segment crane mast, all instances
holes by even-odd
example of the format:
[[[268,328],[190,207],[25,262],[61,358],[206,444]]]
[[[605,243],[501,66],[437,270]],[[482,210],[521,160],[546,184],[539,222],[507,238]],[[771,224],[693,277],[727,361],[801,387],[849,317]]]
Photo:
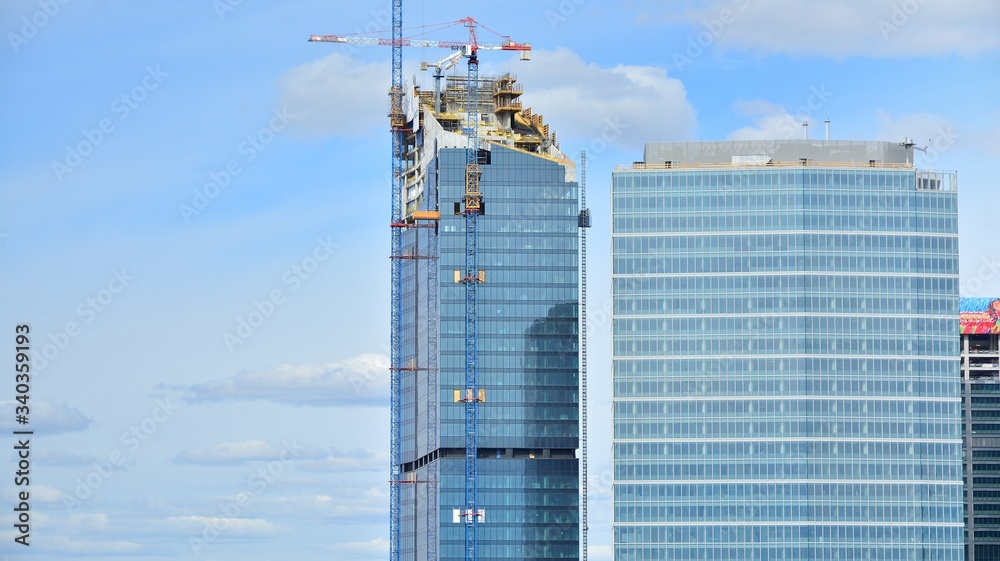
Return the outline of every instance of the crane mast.
[[[467,139],[464,209],[466,224],[466,274],[464,279],[466,296],[465,363],[465,428],[466,434],[465,473],[465,561],[478,561],[477,543],[478,527],[481,514],[478,508],[478,484],[477,480],[478,458],[478,405],[480,398],[478,387],[478,333],[477,290],[481,277],[478,267],[478,220],[482,207],[482,195],[480,189],[481,171],[479,161],[478,125],[479,121],[478,62],[474,20],[467,18],[470,36],[470,53],[468,61],[467,86],[468,90],[467,123],[468,128]]]
[[[391,258],[390,379],[391,406],[390,433],[390,547],[389,561],[400,561],[400,533],[401,425],[401,387],[402,363],[401,359],[402,283],[402,262],[397,256],[401,254],[403,230],[402,207],[402,192],[403,188],[405,116],[403,108],[402,41],[402,0],[392,0],[392,80],[390,94],[390,120],[392,140],[392,181],[390,230],[391,234]]]
[[[581,470],[581,516],[580,561],[587,561],[588,519],[588,484],[587,409],[588,398],[587,393],[587,229],[591,227],[591,216],[586,204],[586,150],[581,152],[580,169],[580,210],[578,224],[580,231],[580,293],[579,297],[580,309],[580,337],[579,341],[580,355],[580,422]]]

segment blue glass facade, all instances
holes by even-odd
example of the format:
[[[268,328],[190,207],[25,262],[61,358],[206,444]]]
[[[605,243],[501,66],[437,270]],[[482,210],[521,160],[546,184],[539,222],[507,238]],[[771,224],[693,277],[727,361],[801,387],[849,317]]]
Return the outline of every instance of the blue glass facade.
[[[963,559],[961,397],[959,378],[957,194],[953,190],[925,190],[913,168],[833,166],[774,167],[718,165],[711,169],[633,169],[616,171],[613,177],[614,548],[616,561],[712,559],[794,560],[815,559],[958,560]]]
[[[578,392],[578,185],[566,180],[564,167],[553,160],[498,146],[482,152],[485,214],[479,217],[479,263],[486,281],[478,287],[479,329],[479,387],[485,391],[485,402],[479,405],[479,505],[485,514],[478,533],[479,560],[576,559],[579,551]],[[455,392],[465,386],[465,286],[455,281],[456,272],[465,269],[465,217],[452,211],[464,194],[466,150],[443,147],[425,169],[430,187],[424,205],[442,210],[438,228],[409,228],[404,234],[404,254],[416,256],[404,262],[403,361],[416,369],[404,377],[402,406],[403,476],[419,483],[402,485],[402,559],[426,560],[429,539],[434,541],[440,560],[464,560],[464,522],[456,514],[465,504],[465,403],[457,402]],[[421,367],[433,361],[427,317],[434,297],[438,298],[438,380]],[[421,258],[436,236],[440,254],[435,285],[427,270],[436,263]]]

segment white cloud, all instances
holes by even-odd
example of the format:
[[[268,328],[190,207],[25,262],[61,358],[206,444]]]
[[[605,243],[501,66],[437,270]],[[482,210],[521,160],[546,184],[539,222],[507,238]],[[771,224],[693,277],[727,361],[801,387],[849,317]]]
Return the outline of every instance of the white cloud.
[[[516,72],[525,89],[524,104],[543,116],[562,139],[571,138],[585,144],[597,141],[629,147],[640,146],[646,139],[675,140],[692,138],[696,124],[695,114],[681,82],[669,76],[663,67],[624,65],[604,67],[585,61],[568,49],[560,48],[554,51],[534,50],[531,63],[517,65]],[[296,117],[293,125],[311,134],[367,135],[374,130],[385,131],[389,69],[388,64],[363,62],[343,53],[332,53],[323,59],[302,65],[290,71],[280,79],[281,101]],[[484,67],[483,72],[498,72]]]
[[[389,551],[389,541],[385,538],[376,538],[372,540],[361,542],[346,542],[337,544],[337,547],[347,551],[365,554],[387,554]]]
[[[765,2],[746,0],[706,0],[678,15],[668,14],[666,20],[688,22],[692,27],[692,34],[685,42],[687,47],[693,41],[704,48],[720,46],[767,54],[816,55],[840,58],[854,55],[884,57],[952,54],[971,55],[1000,49],[1000,4],[992,0],[964,0],[960,2],[934,2],[927,0],[840,0],[836,2],[817,2],[813,0],[776,0]]]
[[[32,500],[42,502],[62,502],[64,495],[60,490],[46,485],[40,485],[36,484],[31,486],[31,496]]]
[[[588,559],[591,559],[595,561],[608,561],[613,559],[613,547],[610,545],[588,545]]]
[[[257,518],[237,518],[190,516],[178,516],[167,519],[169,523],[181,530],[199,534],[206,528],[212,528],[220,533],[220,538],[266,538],[273,537],[281,533],[280,527],[266,520]]]
[[[517,66],[517,76],[525,91],[523,104],[542,115],[563,140],[571,138],[584,144],[605,143],[630,148],[641,146],[643,142],[658,140],[681,140],[691,138],[696,127],[696,117],[681,80],[668,76],[666,69],[652,66],[620,65],[613,67],[604,67],[585,61],[578,55],[564,47],[554,51],[540,50],[533,51],[532,62]]]
[[[47,485],[41,484],[32,484],[30,491],[31,500],[34,501],[49,503],[61,502],[63,498],[63,493],[57,489]],[[12,486],[5,490],[2,494],[6,502],[16,502],[20,489]]]
[[[878,138],[886,140],[899,141],[905,137],[911,139],[919,146],[928,145],[935,137],[954,134],[954,123],[946,117],[927,113],[917,113],[895,116],[884,110],[879,110],[877,114],[878,130]]]
[[[379,471],[387,468],[388,462],[387,456],[368,450],[358,450],[351,452],[343,452],[336,450],[332,450],[326,457],[305,460],[299,463],[299,467],[305,471],[326,472],[338,472]]]
[[[760,100],[745,101],[741,100],[733,104],[733,108],[743,115],[752,118],[753,124],[733,131],[727,135],[727,140],[760,140],[802,138],[803,134],[802,127],[803,118],[813,124],[813,119],[803,115],[796,116],[791,114],[782,106]]]
[[[384,559],[388,553],[389,549],[389,540],[383,537],[379,537],[368,541],[353,541],[318,545],[318,549],[326,552],[335,559],[351,559],[351,561],[372,561]]]
[[[33,398],[28,404],[30,411],[28,416],[29,420],[27,427],[14,424],[16,407],[22,406],[20,402],[12,401],[3,402],[0,406],[0,416],[3,420],[1,428],[5,430],[16,430],[28,428],[38,433],[55,434],[85,430],[91,424],[92,419],[88,417],[79,409],[64,402],[55,402],[45,399]]]
[[[258,461],[296,461],[296,466],[306,471],[317,472],[353,472],[378,471],[386,468],[387,458],[371,450],[358,450],[347,452],[334,449],[327,450],[322,448],[300,446],[295,443],[275,444],[260,440],[245,441],[222,443],[210,448],[192,448],[181,451],[175,457],[175,462],[204,465],[221,465],[242,464]]]
[[[965,132],[960,133],[953,122],[946,117],[927,113],[918,113],[895,116],[881,109],[877,114],[878,130],[878,138],[889,141],[901,141],[905,138],[911,139],[919,148],[925,148],[925,150],[915,150],[914,157],[918,166],[933,166],[939,164],[943,155],[960,146]]]
[[[90,465],[99,459],[95,456],[74,453],[58,447],[46,446],[32,451],[32,455],[35,461],[39,464],[53,467],[68,468],[76,468]]]
[[[321,59],[298,66],[281,77],[279,85],[281,102],[295,117],[291,127],[311,135],[325,135],[334,134],[353,137],[364,136],[375,130],[386,130],[388,124],[386,116],[388,108],[389,65],[385,63],[366,63],[341,52],[334,52]]]
[[[39,545],[39,553],[53,552],[77,555],[99,556],[133,554],[137,554],[143,550],[143,546],[135,542],[123,541],[101,541],[82,538],[76,536],[71,539],[63,536],[46,536]]]
[[[177,455],[175,460],[181,463],[212,464],[220,464],[243,463],[251,461],[264,461],[279,460],[290,461],[308,454],[312,457],[317,457],[317,451],[308,451],[294,443],[282,445],[271,444],[262,440],[249,440],[219,444],[209,449],[201,448],[195,448],[184,450]]]
[[[108,516],[102,513],[92,514],[81,513],[72,515],[69,519],[65,521],[64,526],[75,534],[103,531],[108,529]]]
[[[267,513],[267,516],[299,519],[304,518],[313,522],[320,521],[356,524],[380,524],[384,521],[388,506],[388,484],[383,487],[365,487],[364,481],[356,480],[349,483],[328,483],[328,490],[322,493],[281,496],[257,495],[250,507],[249,513]],[[367,479],[383,481],[384,477],[371,477]]]
[[[954,128],[954,124],[946,116],[927,113],[911,113],[907,115],[900,115],[894,116],[887,111],[880,109],[877,114],[878,124],[878,130],[877,134],[879,139],[895,141],[901,140],[905,137],[910,138],[920,146],[927,144],[927,140],[950,128]]]
[[[388,356],[375,354],[364,354],[343,362],[324,365],[281,365],[259,372],[242,372],[230,378],[191,386],[186,397],[191,401],[218,401],[260,399],[295,405],[385,405],[388,401]]]

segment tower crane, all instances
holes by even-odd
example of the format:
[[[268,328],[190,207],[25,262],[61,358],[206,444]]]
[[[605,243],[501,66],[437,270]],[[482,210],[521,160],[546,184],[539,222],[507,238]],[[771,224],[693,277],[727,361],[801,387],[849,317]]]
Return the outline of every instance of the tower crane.
[[[402,213],[402,196],[404,165],[404,135],[407,131],[403,106],[402,47],[425,47],[450,49],[461,54],[447,57],[435,66],[437,83],[436,110],[440,109],[440,80],[442,67],[449,68],[460,58],[468,58],[468,102],[465,132],[467,136],[464,205],[463,212],[466,223],[466,254],[465,273],[461,280],[465,287],[466,302],[465,357],[465,430],[466,434],[465,469],[465,504],[461,514],[465,521],[465,561],[478,561],[477,541],[478,525],[482,515],[478,505],[477,460],[478,453],[477,432],[477,407],[482,398],[478,386],[478,335],[477,286],[485,278],[478,268],[478,217],[482,212],[481,172],[479,158],[479,109],[478,50],[519,51],[521,60],[530,60],[530,44],[513,42],[507,35],[497,44],[479,44],[475,29],[480,26],[496,34],[469,16],[447,25],[462,25],[468,28],[468,41],[440,41],[402,37],[402,0],[393,0],[392,39],[349,35],[312,35],[308,41],[392,47],[392,76],[390,116],[392,139],[392,208],[391,219],[392,235],[390,365],[391,386],[390,483],[390,561],[399,561],[400,498],[401,388],[400,374],[403,370],[400,347],[402,278],[400,257],[404,223]]]

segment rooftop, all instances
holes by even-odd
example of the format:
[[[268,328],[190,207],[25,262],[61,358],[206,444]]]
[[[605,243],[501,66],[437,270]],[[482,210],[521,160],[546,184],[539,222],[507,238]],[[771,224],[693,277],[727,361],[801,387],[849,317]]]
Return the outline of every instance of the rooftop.
[[[831,165],[849,167],[867,166],[876,167],[913,168],[913,144],[874,141],[819,140],[799,139],[795,140],[770,140],[691,142],[659,142],[646,144],[643,164],[647,167],[696,167],[772,165]]]

